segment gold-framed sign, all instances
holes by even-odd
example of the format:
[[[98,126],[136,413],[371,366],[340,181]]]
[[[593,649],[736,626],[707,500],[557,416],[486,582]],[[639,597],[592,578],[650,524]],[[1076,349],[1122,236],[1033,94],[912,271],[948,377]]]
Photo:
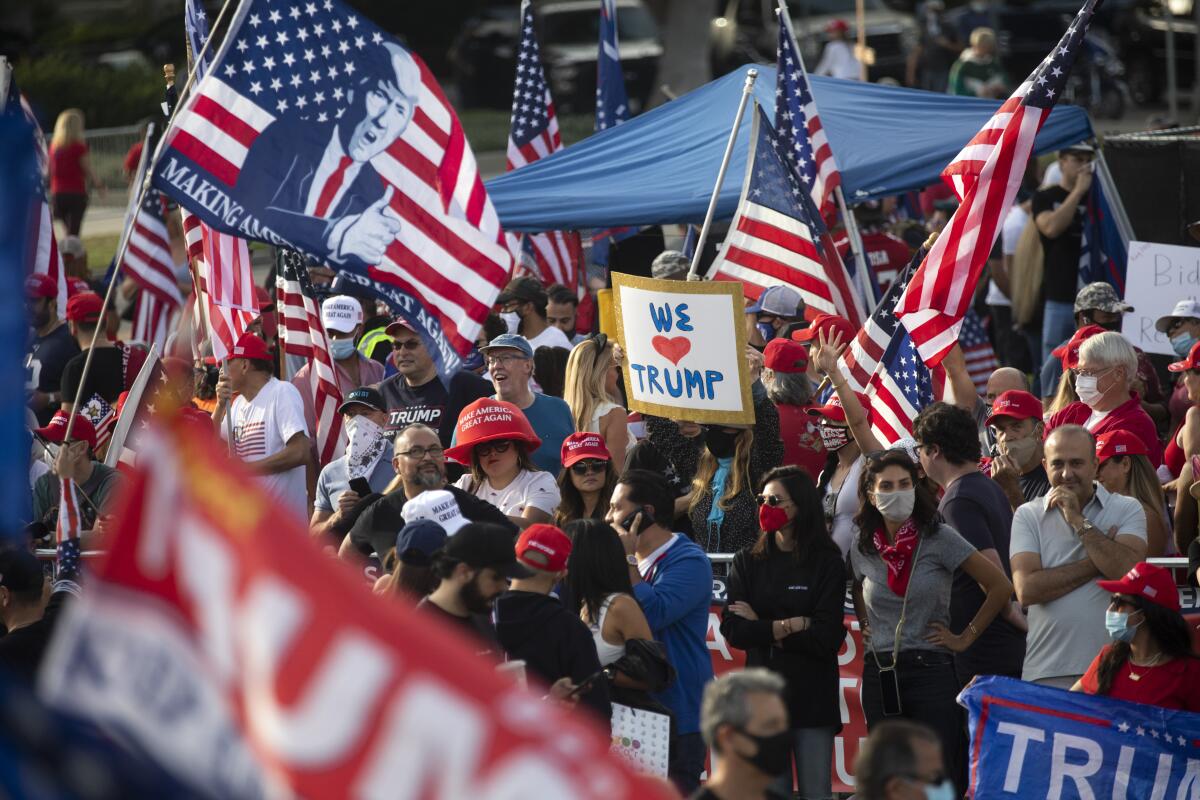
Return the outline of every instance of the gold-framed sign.
[[[755,420],[748,367],[745,356],[746,338],[742,284],[730,281],[667,281],[616,273],[612,277],[617,338],[626,353],[623,369],[627,401],[631,410],[679,420],[736,425],[752,425]]]

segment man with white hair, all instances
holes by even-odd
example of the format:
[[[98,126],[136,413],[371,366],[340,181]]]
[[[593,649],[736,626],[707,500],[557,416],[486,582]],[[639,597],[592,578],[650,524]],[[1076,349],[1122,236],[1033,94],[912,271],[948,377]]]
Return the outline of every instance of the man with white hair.
[[[404,132],[415,114],[421,91],[420,67],[401,46],[387,42],[359,56],[361,78],[351,85],[344,114],[319,114],[311,121],[288,115],[275,119],[254,142],[239,175],[260,184],[265,176],[280,177],[278,185],[239,187],[264,198],[263,222],[275,231],[288,231],[293,240],[324,243],[329,262],[362,268],[379,264],[388,246],[398,237],[402,222],[389,204],[394,192],[372,164]]]
[[[1118,332],[1106,332],[1089,338],[1080,346],[1078,366],[1074,371],[1076,376],[1076,391],[1080,399],[1050,417],[1046,426],[1048,433],[1060,426],[1070,424],[1081,425],[1095,436],[1114,430],[1127,430],[1140,438],[1146,444],[1148,457],[1156,469],[1162,462],[1162,449],[1154,422],[1143,408],[1139,396],[1131,387],[1137,374],[1138,362],[1134,347]]]

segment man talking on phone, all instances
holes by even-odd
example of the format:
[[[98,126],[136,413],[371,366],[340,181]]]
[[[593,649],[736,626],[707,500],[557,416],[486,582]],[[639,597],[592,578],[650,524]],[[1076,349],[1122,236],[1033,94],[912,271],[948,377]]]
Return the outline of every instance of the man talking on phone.
[[[706,752],[700,729],[700,708],[704,685],[714,676],[706,643],[713,577],[711,564],[705,552],[687,537],[670,530],[674,519],[674,497],[664,477],[648,470],[631,469],[623,473],[612,494],[606,520],[618,533],[625,551],[634,594],[657,641],[663,645],[677,674],[676,682],[654,697],[673,711],[676,735],[671,747],[669,776],[684,796],[689,796],[698,788]]]

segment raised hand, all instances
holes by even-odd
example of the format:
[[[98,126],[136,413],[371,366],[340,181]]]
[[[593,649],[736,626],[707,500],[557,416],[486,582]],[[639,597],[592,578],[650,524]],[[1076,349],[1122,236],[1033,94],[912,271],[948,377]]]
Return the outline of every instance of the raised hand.
[[[354,256],[371,265],[376,265],[382,262],[386,250],[397,237],[402,227],[402,222],[390,205],[395,189],[389,185],[383,196],[355,218],[345,230],[336,249],[339,257]]]

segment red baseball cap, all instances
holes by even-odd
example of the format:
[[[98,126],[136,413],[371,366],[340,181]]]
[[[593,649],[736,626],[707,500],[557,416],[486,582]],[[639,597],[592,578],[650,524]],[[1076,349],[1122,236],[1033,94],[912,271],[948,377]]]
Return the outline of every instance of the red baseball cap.
[[[69,298],[66,305],[66,319],[74,322],[97,323],[103,314],[103,299],[97,294],[90,291],[77,293]]]
[[[394,336],[401,328],[419,334],[419,333],[412,323],[400,316],[395,316],[388,324],[385,329],[385,334],[389,336]]]
[[[516,542],[515,551],[517,561],[527,568],[551,573],[565,570],[572,547],[571,539],[560,529],[552,525],[539,523],[530,526],[523,531]]]
[[[579,461],[586,459],[597,459],[611,462],[611,455],[603,439],[598,433],[590,432],[576,432],[565,438],[561,447],[561,463],[564,468],[568,468]]]
[[[816,416],[822,416],[834,422],[846,423],[846,415],[839,396],[835,393],[830,398],[826,405],[808,409],[808,414]],[[863,394],[855,393],[869,420],[870,414],[870,400]]]
[[[852,323],[840,316],[821,313],[815,315],[808,327],[792,333],[792,340],[800,342],[810,342],[817,341],[818,333],[824,333],[826,340],[830,339],[833,332],[840,332],[843,345],[849,342],[857,332]]]
[[[68,299],[79,294],[93,291],[89,283],[84,279],[77,277],[67,277],[67,289]]]
[[[25,283],[25,290],[27,298],[57,298],[57,281],[45,273],[34,273],[27,276]]]
[[[1160,606],[1179,612],[1181,608],[1178,593],[1174,579],[1168,569],[1145,562],[1139,562],[1120,580],[1101,580],[1096,582],[1099,587],[1108,592],[1141,597]]]
[[[68,421],[68,414],[60,409],[45,427],[35,429],[34,433],[44,440],[56,443],[62,443],[65,437]],[[96,439],[96,433],[93,424],[84,416],[76,413],[74,424],[71,431],[72,439],[86,441],[94,450]]]
[[[239,339],[227,357],[227,360],[242,358],[267,361],[271,361],[272,357],[263,339],[252,333],[246,332]]]
[[[776,338],[767,343],[764,352],[764,366],[777,372],[788,373],[801,373],[806,371],[808,364],[808,355],[807,348],[800,343],[786,339]]]
[[[1041,401],[1031,393],[1020,390],[1010,390],[999,394],[993,403],[991,412],[984,424],[990,426],[994,424],[998,417],[1007,417],[1019,420],[1030,419],[1042,420],[1044,411]]]
[[[1148,450],[1144,442],[1136,435],[1126,430],[1112,430],[1096,437],[1096,453],[1100,464],[1112,457],[1117,456],[1148,455]]]
[[[1102,326],[1090,324],[1077,330],[1067,342],[1052,350],[1052,354],[1061,358],[1064,370],[1077,368],[1079,361],[1079,351],[1083,342],[1095,335],[1107,332]]]
[[[1168,365],[1168,370],[1174,372],[1181,372],[1187,370],[1200,368],[1200,342],[1197,342],[1190,350],[1187,357],[1181,361],[1174,362]]]

